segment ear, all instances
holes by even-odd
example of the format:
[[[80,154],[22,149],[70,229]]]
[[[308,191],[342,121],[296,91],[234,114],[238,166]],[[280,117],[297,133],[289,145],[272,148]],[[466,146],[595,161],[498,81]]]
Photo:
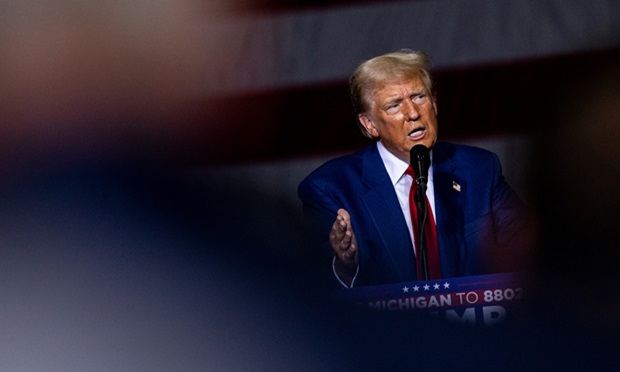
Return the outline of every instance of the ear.
[[[362,113],[358,115],[358,119],[364,129],[366,133],[365,133],[368,137],[375,138],[379,137],[379,133],[376,128],[371,118],[365,113]]]
[[[433,106],[435,114],[436,117],[438,114],[437,104],[437,100],[434,96],[432,102],[433,102]]]

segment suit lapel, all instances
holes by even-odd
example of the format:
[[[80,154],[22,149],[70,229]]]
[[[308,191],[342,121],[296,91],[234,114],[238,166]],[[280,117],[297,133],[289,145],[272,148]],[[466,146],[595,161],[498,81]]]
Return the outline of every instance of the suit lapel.
[[[410,281],[416,277],[412,245],[407,226],[394,189],[375,144],[364,153],[363,160],[363,172],[362,179],[366,188],[362,200],[366,207],[366,211],[374,223],[382,247],[388,247],[384,252],[376,252],[393,265],[390,269],[394,271],[401,281]]]
[[[433,176],[435,199],[435,215],[442,272],[443,277],[454,277],[459,275],[460,260],[462,256],[461,250],[465,249],[464,230],[464,216],[465,190],[467,186],[467,181],[458,176],[456,164],[452,161],[451,147],[438,142],[433,149]]]

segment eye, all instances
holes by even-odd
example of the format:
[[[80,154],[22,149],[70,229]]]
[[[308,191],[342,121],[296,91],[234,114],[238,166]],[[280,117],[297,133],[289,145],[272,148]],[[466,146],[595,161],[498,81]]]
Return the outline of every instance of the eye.
[[[394,113],[398,112],[400,107],[400,103],[396,102],[397,103],[393,103],[386,106],[385,110],[389,113]]]
[[[413,96],[412,100],[417,103],[421,103],[425,101],[426,101],[427,97],[428,97],[427,94],[423,93],[422,94],[418,94]]]

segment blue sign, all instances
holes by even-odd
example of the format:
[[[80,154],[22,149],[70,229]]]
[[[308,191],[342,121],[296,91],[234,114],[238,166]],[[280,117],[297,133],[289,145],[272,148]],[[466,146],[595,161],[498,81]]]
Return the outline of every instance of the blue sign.
[[[337,294],[354,305],[363,307],[373,311],[391,311],[395,312],[412,311],[425,311],[451,322],[476,325],[491,325],[503,322],[507,318],[510,307],[524,298],[524,291],[521,275],[517,273],[495,274],[444,279],[344,289]]]

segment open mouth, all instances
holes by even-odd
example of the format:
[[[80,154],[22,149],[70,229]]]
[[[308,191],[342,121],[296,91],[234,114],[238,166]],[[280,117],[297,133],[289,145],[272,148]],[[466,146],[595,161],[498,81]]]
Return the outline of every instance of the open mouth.
[[[408,137],[415,140],[415,139],[419,139],[423,137],[426,132],[425,128],[421,127],[418,127],[411,131],[408,135]]]

